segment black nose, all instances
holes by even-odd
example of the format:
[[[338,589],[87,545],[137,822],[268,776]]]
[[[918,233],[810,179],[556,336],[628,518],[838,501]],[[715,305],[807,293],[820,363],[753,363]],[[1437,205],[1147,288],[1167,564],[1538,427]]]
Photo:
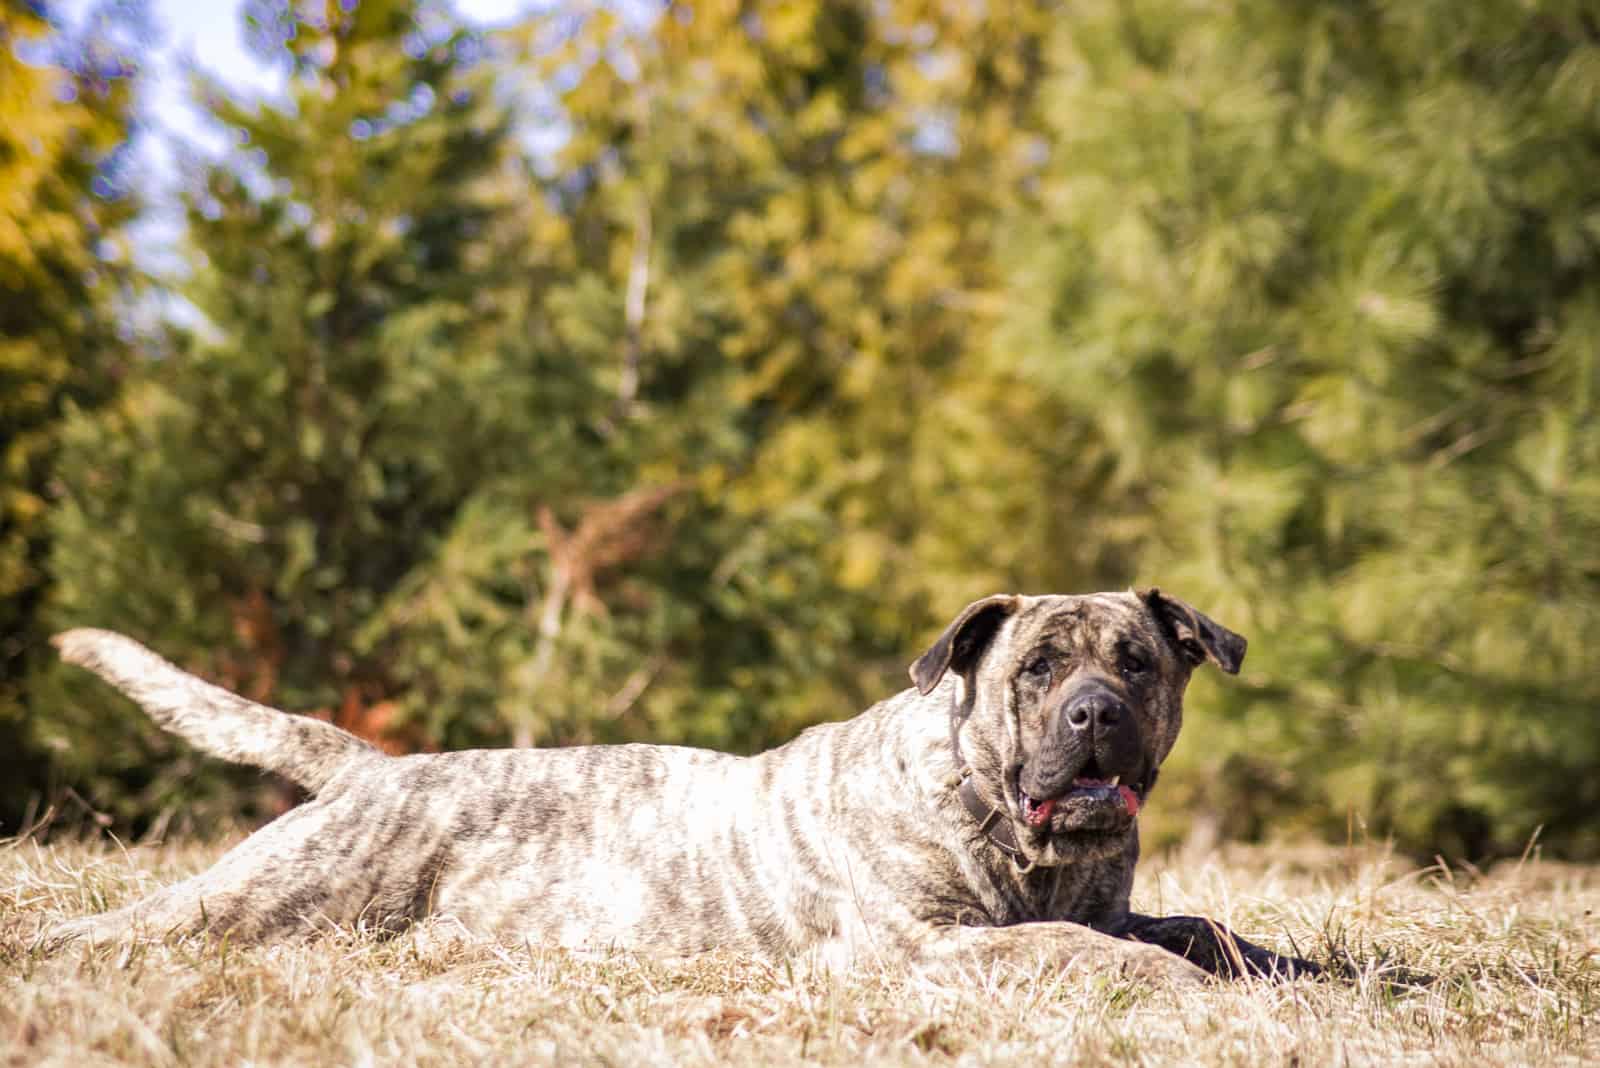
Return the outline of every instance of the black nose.
[[[1125,705],[1114,696],[1103,691],[1092,691],[1074,698],[1066,704],[1065,713],[1068,724],[1076,730],[1088,730],[1110,727],[1116,724],[1125,712]]]

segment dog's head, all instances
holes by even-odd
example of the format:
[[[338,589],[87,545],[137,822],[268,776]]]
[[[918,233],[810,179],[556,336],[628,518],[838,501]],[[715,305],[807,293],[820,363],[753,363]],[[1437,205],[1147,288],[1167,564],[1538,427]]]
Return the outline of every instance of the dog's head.
[[[1120,850],[1181,728],[1183,695],[1193,668],[1208,660],[1232,675],[1238,672],[1247,641],[1177,599],[1152,589],[1128,593],[1037,597],[999,594],[968,605],[910,670],[919,692],[929,695],[948,672],[957,675],[953,712],[962,716],[964,756],[993,793],[998,791],[1020,847],[1032,862],[1049,865]]]

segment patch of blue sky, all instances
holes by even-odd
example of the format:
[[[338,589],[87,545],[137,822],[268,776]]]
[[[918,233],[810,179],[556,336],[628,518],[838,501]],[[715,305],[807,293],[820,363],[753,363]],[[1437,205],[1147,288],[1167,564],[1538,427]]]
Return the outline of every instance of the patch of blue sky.
[[[190,74],[198,70],[234,96],[270,101],[282,98],[288,67],[265,61],[249,47],[240,3],[214,0],[149,0],[156,29],[154,44],[143,53],[139,135],[122,181],[141,198],[144,210],[131,235],[138,259],[148,270],[169,275],[183,270],[178,248],[182,227],[180,196],[187,173],[186,159],[217,159],[240,148],[234,133],[207,121],[191,101]],[[531,4],[530,0],[455,0],[454,9],[468,23],[487,28],[509,23]],[[95,0],[58,0],[54,5],[66,22],[76,24],[95,6]]]

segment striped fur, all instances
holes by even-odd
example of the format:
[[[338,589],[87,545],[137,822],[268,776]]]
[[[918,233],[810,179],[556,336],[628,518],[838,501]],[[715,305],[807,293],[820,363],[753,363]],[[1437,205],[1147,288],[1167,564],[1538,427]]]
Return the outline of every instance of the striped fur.
[[[256,705],[187,674],[129,638],[101,630],[72,630],[56,639],[64,658],[100,674],[139,703],[157,722],[208,753],[275,771],[306,788],[314,797],[247,838],[209,870],[116,911],[73,921],[51,933],[51,941],[206,930],[238,940],[282,937],[333,924],[398,931],[425,917],[448,916],[479,936],[538,940],[579,948],[623,947],[677,957],[721,947],[777,959],[805,955],[842,967],[868,960],[906,962],[1076,960],[1184,981],[1201,974],[1178,956],[1139,942],[1142,930],[1211,971],[1230,972],[1229,946],[1272,971],[1295,972],[1297,964],[1174,917],[1153,928],[1127,908],[1138,844],[1136,820],[1119,809],[1072,809],[1041,830],[1022,822],[1016,783],[1073,776],[1091,759],[1149,781],[1175,740],[1192,656],[1150,593],[1001,599],[1002,616],[984,612],[985,634],[946,632],[947,657],[918,662],[919,684],[851,719],[810,728],[785,746],[751,757],[654,745],[460,752],[392,758],[327,723]],[[960,718],[960,743],[986,801],[1014,823],[1028,859],[1021,864],[998,849],[955,795],[959,769],[949,733],[952,713]],[[1062,705],[1086,685],[1116,691],[1130,715],[1100,734],[1077,738],[1061,719]],[[1148,674],[1130,681],[1117,674],[1130,642],[1148,657]],[[1037,684],[1041,649],[1060,665],[1048,687]]]

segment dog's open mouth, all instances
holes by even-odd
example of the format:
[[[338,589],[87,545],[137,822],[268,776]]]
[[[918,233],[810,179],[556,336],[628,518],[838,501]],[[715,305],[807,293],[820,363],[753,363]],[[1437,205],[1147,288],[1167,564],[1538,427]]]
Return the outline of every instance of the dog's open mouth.
[[[1140,807],[1138,796],[1132,788],[1115,780],[1104,780],[1079,777],[1074,780],[1071,790],[1060,797],[1036,800],[1024,792],[1020,793],[1024,819],[1030,826],[1038,828],[1046,825],[1058,805],[1081,799],[1092,804],[1104,804],[1115,803],[1125,808],[1130,817],[1136,816]]]
[[[1066,824],[1080,822],[1069,815],[1090,816],[1090,822],[1097,822],[1092,815],[1121,815],[1115,810],[1124,810],[1128,819],[1136,817],[1141,807],[1140,792],[1133,786],[1122,782],[1120,774],[1102,778],[1093,761],[1073,780],[1068,790],[1053,797],[1040,799],[1032,797],[1018,785],[1018,793],[1023,819],[1031,828],[1042,829],[1049,827],[1053,816],[1059,813],[1069,814]]]

